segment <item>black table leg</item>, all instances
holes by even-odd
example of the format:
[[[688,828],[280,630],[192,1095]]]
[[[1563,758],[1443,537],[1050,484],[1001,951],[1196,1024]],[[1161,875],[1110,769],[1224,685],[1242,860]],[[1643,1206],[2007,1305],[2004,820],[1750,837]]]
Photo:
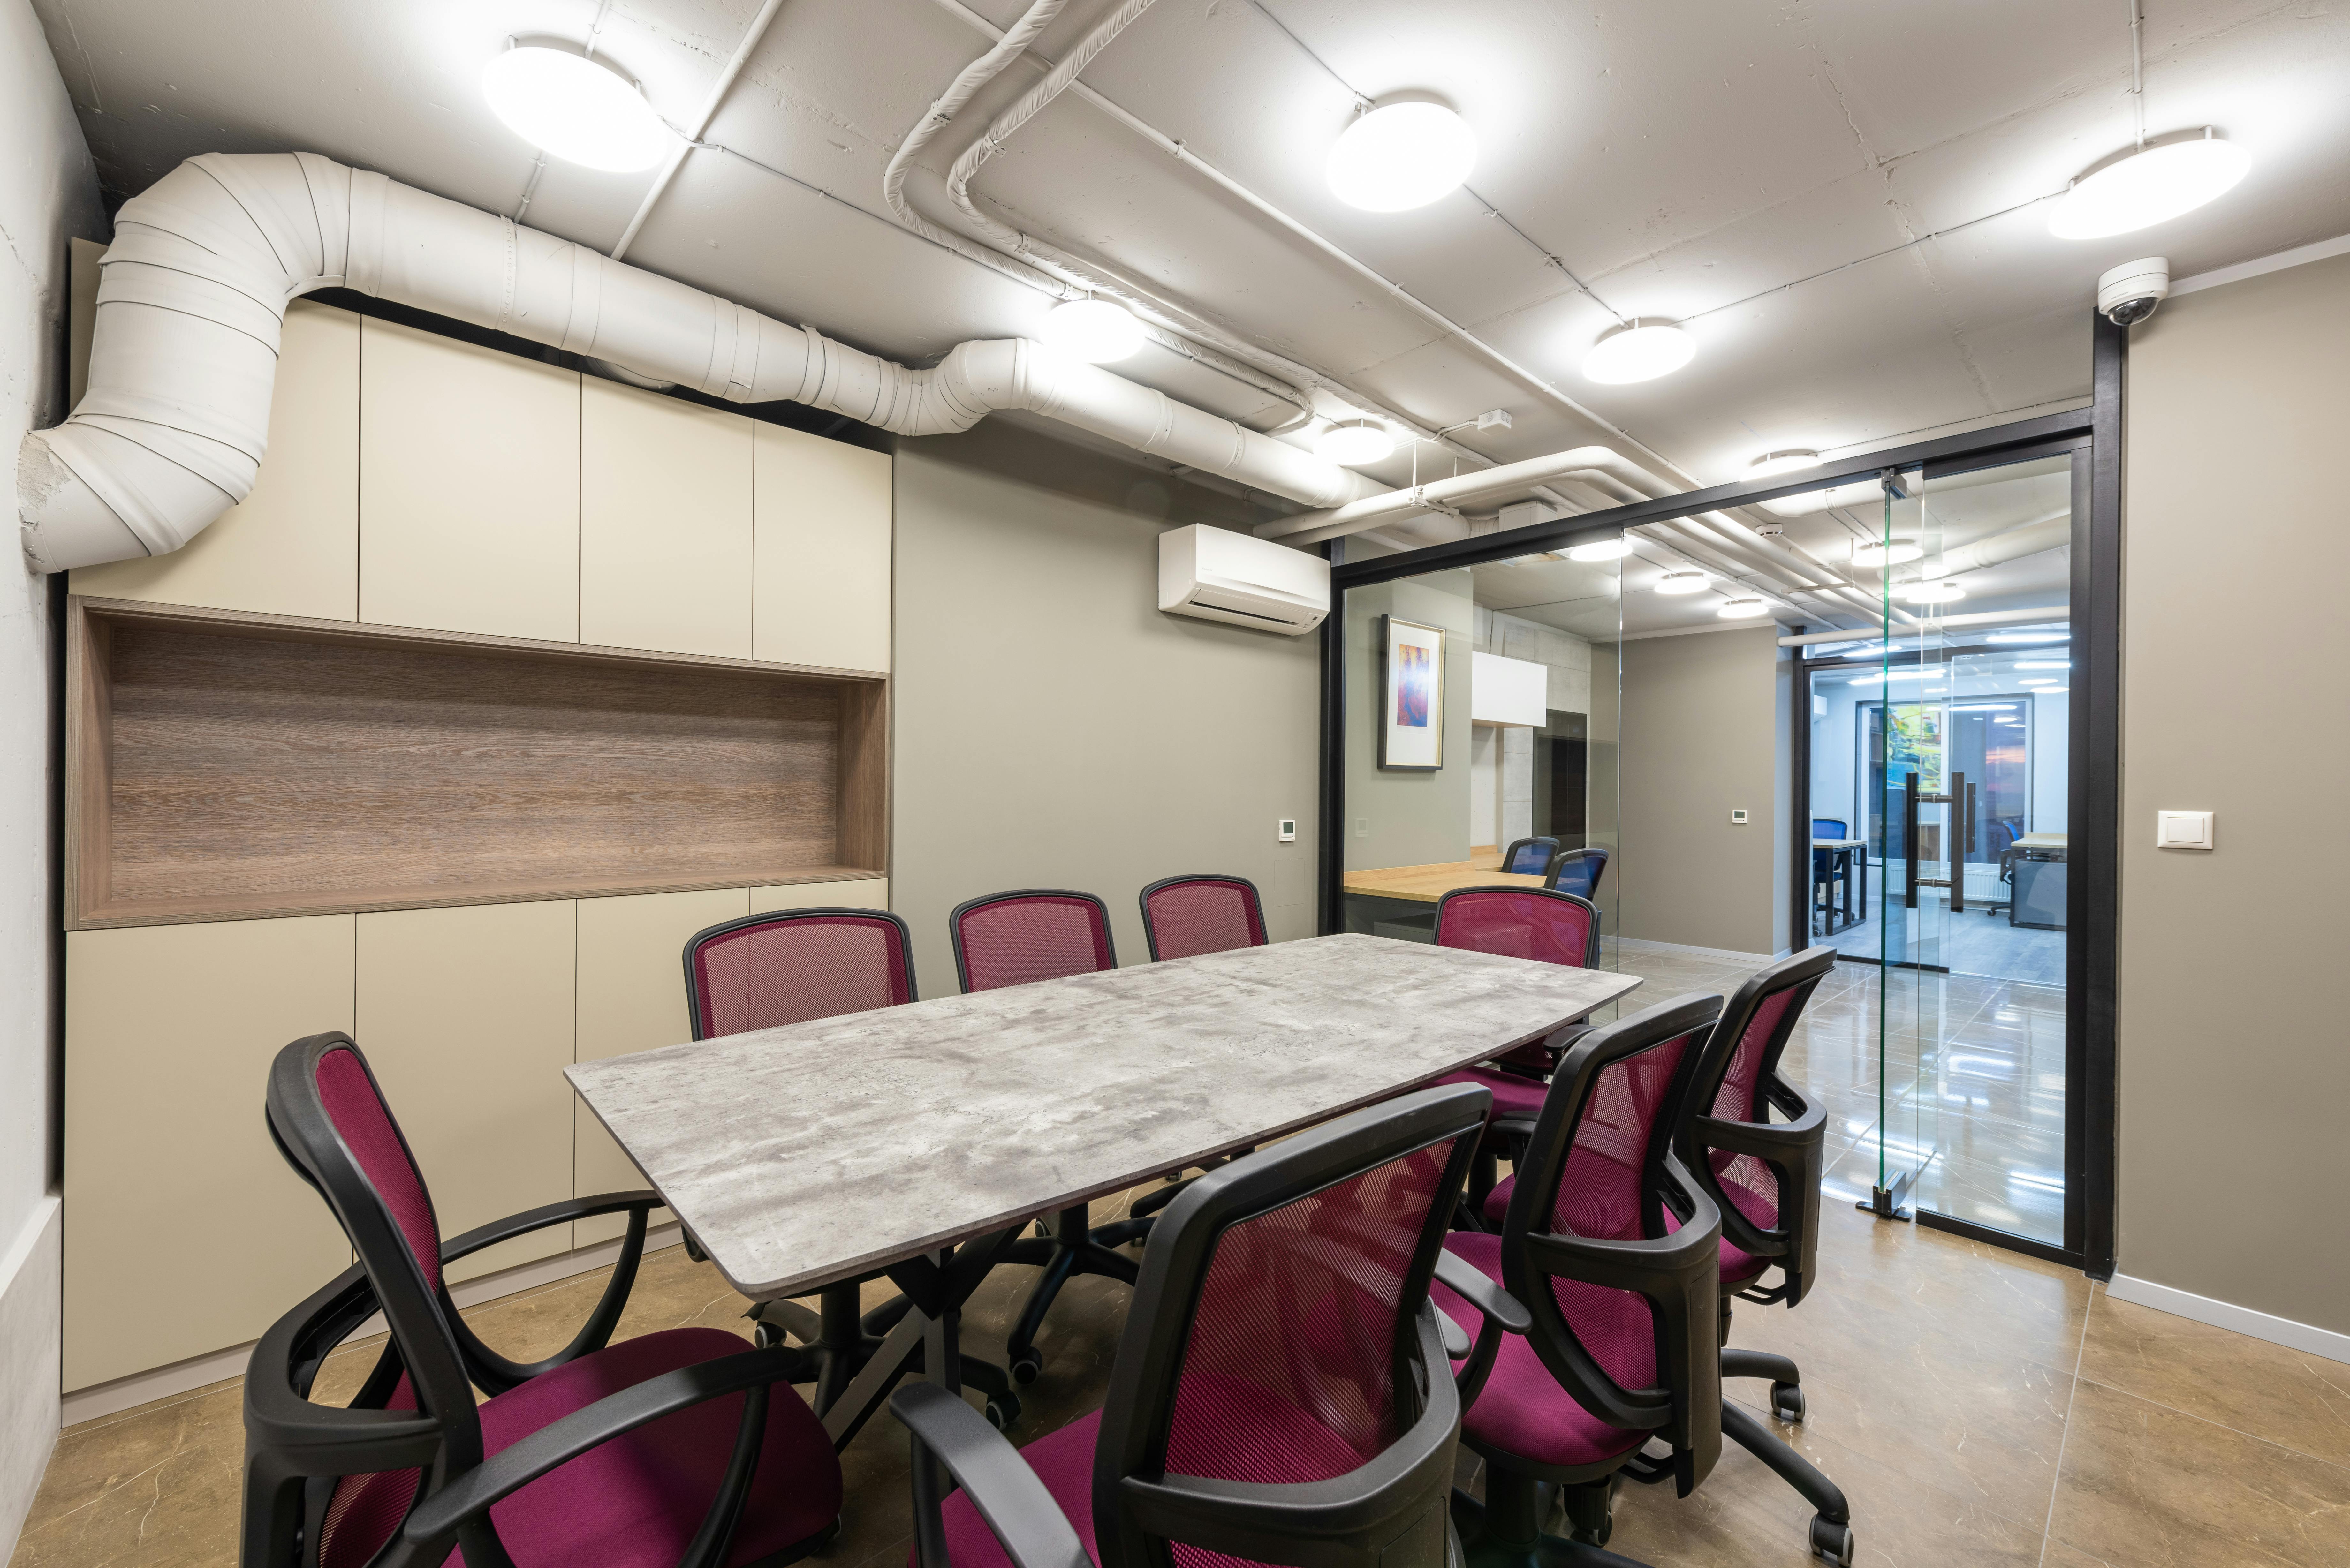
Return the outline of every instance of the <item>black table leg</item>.
[[[1024,1224],[974,1240],[952,1251],[920,1255],[891,1267],[890,1275],[911,1304],[823,1416],[823,1425],[836,1449],[844,1448],[887,1398],[898,1380],[916,1368],[944,1387],[960,1390],[964,1369],[958,1342],[960,1311],[1024,1228]]]

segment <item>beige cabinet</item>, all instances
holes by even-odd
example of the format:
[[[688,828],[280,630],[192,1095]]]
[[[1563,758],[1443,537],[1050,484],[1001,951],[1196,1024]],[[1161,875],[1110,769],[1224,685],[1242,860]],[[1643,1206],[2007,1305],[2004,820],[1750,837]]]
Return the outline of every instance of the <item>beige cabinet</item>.
[[[67,936],[64,1388],[68,1392],[248,1342],[350,1263],[343,1234],[325,1204],[284,1162],[265,1128],[266,1070],[280,1047],[300,1037],[354,1026],[354,916],[335,916],[80,931]]]
[[[748,891],[738,888],[585,899],[578,901],[577,1060],[589,1061],[681,1043],[691,1038],[682,961],[683,945],[697,930],[751,913]],[[574,1191],[579,1196],[644,1188],[648,1183],[590,1110],[575,1097],[576,1137]],[[625,1220],[600,1218],[577,1223],[574,1245],[583,1246],[621,1234]],[[669,1219],[663,1210],[654,1216],[655,1224]]]
[[[763,422],[755,427],[755,536],[754,659],[785,663],[872,671],[889,669],[892,543],[892,460],[889,455]]]
[[[576,903],[563,900],[357,915],[356,1033],[431,1189],[444,1241],[490,1220],[571,1196],[572,1096],[563,1074],[574,1050]],[[449,1271],[454,1281],[570,1250],[570,1227],[558,1225],[478,1254]]]
[[[591,377],[583,381],[581,432],[579,639],[588,644],[741,658],[752,657],[753,423],[749,419]]]
[[[361,323],[359,616],[365,622],[567,641],[578,639],[580,374],[369,317]]]
[[[889,909],[889,882],[886,879],[868,879],[851,881],[799,884],[750,888],[750,909],[751,913],[828,907],[883,909]]]
[[[83,596],[145,600],[319,618],[352,620],[359,617],[360,317],[338,309],[296,300],[286,311],[270,410],[267,452],[252,492],[178,552],[74,570],[71,591]]]

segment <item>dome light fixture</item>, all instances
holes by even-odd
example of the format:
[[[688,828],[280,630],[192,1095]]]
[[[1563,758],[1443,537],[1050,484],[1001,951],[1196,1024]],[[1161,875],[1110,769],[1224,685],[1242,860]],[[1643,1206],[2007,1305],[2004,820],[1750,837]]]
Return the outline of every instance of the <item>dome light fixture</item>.
[[[1740,597],[1727,599],[1716,607],[1716,617],[1726,619],[1751,618],[1767,614],[1769,605],[1760,597]]]
[[[610,172],[639,171],[660,162],[679,146],[679,137],[659,118],[634,80],[564,39],[512,38],[506,50],[488,62],[481,82],[493,113],[509,129],[548,155],[589,168]]]
[[[1673,596],[1691,595],[1704,591],[1711,582],[1711,575],[1701,570],[1676,570],[1668,572],[1654,584],[1655,591],[1661,595]]]
[[[1924,553],[1921,545],[1908,536],[1896,536],[1889,540],[1855,541],[1850,551],[1850,562],[1856,567],[1880,568],[1920,559]]]
[[[2220,139],[2207,126],[2202,138],[2141,149],[2074,182],[2054,203],[2047,220],[2050,234],[2064,239],[2091,239],[2128,233],[2157,224],[2202,207],[2231,189],[2250,172],[2251,157],[2242,148]]]
[[[1049,311],[1039,327],[1038,337],[1048,346],[1073,358],[1099,365],[1125,359],[1139,350],[1145,340],[1145,327],[1130,312],[1109,301],[1088,297],[1065,302]]]
[[[1402,212],[1426,206],[1462,185],[1475,163],[1477,150],[1473,130],[1455,111],[1440,103],[1411,99],[1375,108],[1356,119],[1331,146],[1325,174],[1335,195],[1353,207],[1377,213]]]
[[[1968,592],[1963,585],[1952,580],[1924,580],[1903,585],[1896,596],[1905,603],[1914,605],[1935,605],[1963,599]]]
[[[1680,369],[1695,356],[1695,339],[1679,326],[1636,318],[1601,337],[1582,361],[1582,372],[1587,379],[1605,384],[1630,384],[1655,379]]]
[[[1573,546],[1565,554],[1568,560],[1580,563],[1596,563],[1620,559],[1630,554],[1632,546],[1628,535],[1619,535],[1615,538]]]
[[[1394,440],[1387,429],[1370,420],[1354,420],[1336,422],[1316,438],[1314,453],[1324,461],[1343,466],[1357,466],[1378,462],[1393,454]]]
[[[1768,452],[1755,459],[1750,466],[1751,476],[1760,478],[1796,472],[1818,466],[1824,461],[1816,451],[1790,449]]]

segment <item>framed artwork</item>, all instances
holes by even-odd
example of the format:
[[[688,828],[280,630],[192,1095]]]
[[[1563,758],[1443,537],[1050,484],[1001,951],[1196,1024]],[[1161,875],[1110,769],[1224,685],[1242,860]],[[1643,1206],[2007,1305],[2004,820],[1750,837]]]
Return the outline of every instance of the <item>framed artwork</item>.
[[[1446,631],[1389,616],[1380,618],[1384,653],[1378,766],[1383,769],[1433,771],[1442,767]]]

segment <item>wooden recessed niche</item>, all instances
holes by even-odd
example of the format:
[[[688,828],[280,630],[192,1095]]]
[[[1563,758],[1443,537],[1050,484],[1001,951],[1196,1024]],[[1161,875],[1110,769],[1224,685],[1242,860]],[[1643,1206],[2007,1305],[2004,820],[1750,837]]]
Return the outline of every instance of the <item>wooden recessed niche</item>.
[[[870,675],[78,597],[70,602],[68,687],[68,918],[75,929],[873,877],[886,876],[886,680]]]

